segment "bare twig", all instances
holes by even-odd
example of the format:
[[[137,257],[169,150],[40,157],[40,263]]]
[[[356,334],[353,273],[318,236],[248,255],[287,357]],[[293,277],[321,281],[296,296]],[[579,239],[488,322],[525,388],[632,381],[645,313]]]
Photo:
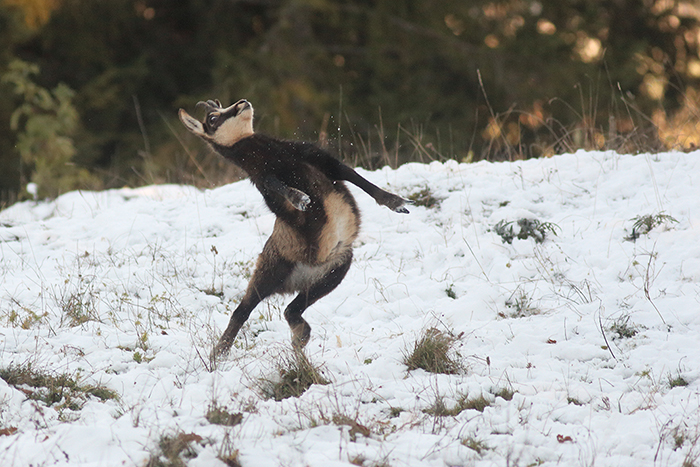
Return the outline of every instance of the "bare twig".
[[[649,259],[645,273],[644,286],[643,288],[645,296],[660,317],[665,326],[667,324],[660,311],[651,298],[650,294],[650,290],[654,280],[655,279],[650,272],[652,269],[652,262],[656,257],[656,253],[654,253],[654,247],[649,254]]]
[[[598,319],[601,333],[605,342],[607,348],[611,354],[611,355],[616,361],[618,360],[615,356],[610,345],[606,336],[602,321],[602,315],[600,312],[601,308],[602,310],[602,304],[601,306],[598,315]]]

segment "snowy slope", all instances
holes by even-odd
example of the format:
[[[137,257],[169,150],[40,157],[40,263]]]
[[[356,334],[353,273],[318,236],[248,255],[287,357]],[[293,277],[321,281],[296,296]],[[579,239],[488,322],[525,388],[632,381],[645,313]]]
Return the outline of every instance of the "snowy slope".
[[[423,191],[442,201],[434,207],[412,206],[410,215],[393,214],[353,187],[364,218],[353,265],[343,284],[304,313],[313,330],[307,353],[332,384],[313,386],[300,397],[276,401],[262,397],[259,380],[276,378],[279,355],[289,352],[290,334],[281,313],[289,297],[274,298],[256,308],[227,360],[210,373],[206,356],[227,323],[274,222],[255,189],[245,181],[206,191],[176,185],[67,194],[52,202],[23,202],[0,213],[0,369],[31,365],[34,370],[66,375],[116,391],[118,399],[87,398],[82,408],[31,400],[29,387],[0,381],[0,466],[140,466],[157,457],[162,439],[186,433],[191,441],[186,466],[226,465],[216,458],[237,457],[243,466],[292,466],[662,466],[699,465],[700,448],[700,154],[625,155],[581,152],[547,159],[508,163],[404,165],[397,170],[362,172],[371,181],[405,197]],[[429,327],[460,336],[453,351],[466,370],[456,375],[438,375],[419,370],[408,372],[402,358]],[[542,244],[531,238],[503,242],[494,226],[522,219],[551,223]],[[446,417],[428,413],[438,400],[453,407],[459,398],[483,396],[491,405]],[[241,423],[232,427],[207,422],[205,415],[213,405],[244,414]],[[630,240],[636,218],[652,215],[660,224]],[[511,400],[494,395],[505,389],[513,392]]]

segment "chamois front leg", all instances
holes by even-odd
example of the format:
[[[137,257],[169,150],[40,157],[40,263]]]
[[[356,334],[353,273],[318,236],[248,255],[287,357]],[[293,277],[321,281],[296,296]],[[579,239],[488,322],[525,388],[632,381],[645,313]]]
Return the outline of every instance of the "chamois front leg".
[[[265,178],[263,183],[264,187],[282,196],[294,206],[294,208],[300,211],[305,211],[308,207],[311,201],[310,197],[302,191],[285,184],[273,175],[270,175]]]
[[[404,206],[412,202],[388,192],[375,185],[363,177],[350,167],[330,156],[318,155],[314,162],[330,177],[337,180],[344,180],[355,185],[374,198],[377,203],[399,213],[409,213],[408,209]]]
[[[344,166],[346,168],[341,172],[345,180],[356,185],[372,197],[373,197],[378,204],[385,206],[396,212],[405,214],[409,213],[408,209],[404,206],[412,202],[380,188],[367,180],[350,167]]]
[[[407,208],[406,209],[406,204],[412,204],[411,200],[407,200],[391,193],[385,191],[378,187],[376,187],[376,191],[373,197],[378,204],[383,205],[394,211],[398,213],[408,214],[409,212]]]

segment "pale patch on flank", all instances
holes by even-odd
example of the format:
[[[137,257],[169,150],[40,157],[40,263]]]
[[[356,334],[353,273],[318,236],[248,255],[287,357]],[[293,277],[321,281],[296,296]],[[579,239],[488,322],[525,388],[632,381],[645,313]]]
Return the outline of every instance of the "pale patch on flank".
[[[319,245],[317,261],[324,262],[332,259],[333,255],[343,254],[345,250],[350,249],[358,234],[359,224],[357,217],[348,203],[341,194],[334,192],[330,192],[324,200],[324,207],[328,219],[323,228],[319,240]]]

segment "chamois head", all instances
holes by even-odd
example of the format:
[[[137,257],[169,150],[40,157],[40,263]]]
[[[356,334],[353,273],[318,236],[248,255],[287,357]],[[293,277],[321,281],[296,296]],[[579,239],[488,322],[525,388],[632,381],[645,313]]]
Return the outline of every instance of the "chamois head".
[[[205,107],[205,119],[201,122],[191,116],[183,109],[179,109],[179,118],[189,131],[208,142],[223,146],[231,146],[241,139],[253,134],[253,107],[248,101],[242,99],[227,108],[223,108],[218,100],[202,102],[197,103],[196,108]]]

